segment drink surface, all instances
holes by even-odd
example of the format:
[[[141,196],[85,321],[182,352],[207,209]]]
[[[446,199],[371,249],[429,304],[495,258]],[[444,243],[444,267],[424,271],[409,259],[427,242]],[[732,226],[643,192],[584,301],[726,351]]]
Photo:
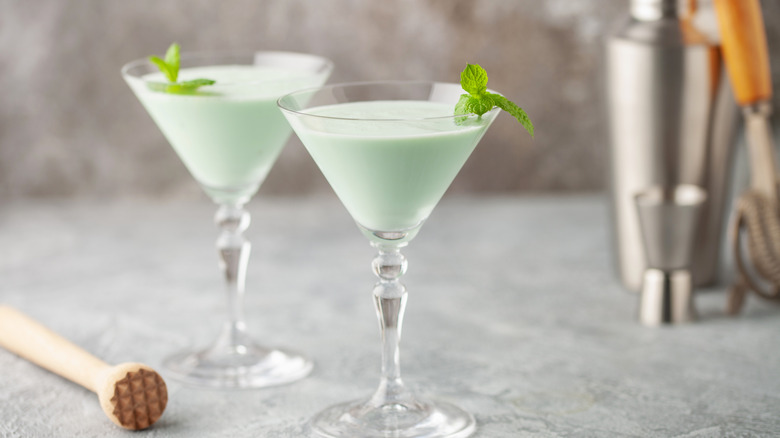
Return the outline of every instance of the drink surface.
[[[144,76],[143,80],[131,78],[128,81],[138,97],[192,175],[217,202],[230,201],[232,197],[249,198],[265,178],[289,137],[291,130],[275,102],[282,95],[300,88],[321,85],[325,79],[322,75],[286,69],[246,65],[219,65],[181,69],[179,73],[179,81],[201,78],[216,80],[215,86],[203,87],[193,94],[175,94],[151,90],[146,81],[165,82],[162,73],[152,73]]]
[[[399,231],[415,228],[427,218],[473,150],[497,112],[488,113],[480,120],[471,119],[462,125],[456,124],[453,116],[453,105],[427,101],[400,100],[356,102],[310,108],[304,112],[323,117],[289,118],[298,135],[346,208],[359,224],[373,231]]]

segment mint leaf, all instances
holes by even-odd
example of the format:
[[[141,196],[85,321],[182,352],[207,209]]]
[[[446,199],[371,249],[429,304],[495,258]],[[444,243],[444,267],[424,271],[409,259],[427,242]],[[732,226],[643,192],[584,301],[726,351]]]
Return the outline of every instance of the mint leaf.
[[[527,113],[520,107],[503,96],[496,94],[488,93],[492,98],[496,106],[507,112],[518,120],[533,138],[534,136],[534,127]]]
[[[489,94],[484,94],[478,97],[470,97],[466,103],[466,109],[469,113],[473,113],[481,116],[492,109],[495,105],[495,104],[492,98]]]
[[[468,94],[462,94],[459,100],[456,104],[454,112],[455,115],[465,115],[471,113],[467,109],[467,104],[471,96]]]
[[[169,81],[174,82],[176,78],[172,75],[166,62],[160,58],[156,56],[149,56],[149,60],[156,65],[159,69],[166,77]]]
[[[470,114],[466,107],[467,103],[470,98],[470,94],[462,94],[459,99],[459,100],[456,104],[454,112],[455,115],[464,115],[463,117],[455,117],[455,124],[462,125],[467,119],[465,115]]]
[[[180,47],[178,43],[173,43],[166,52],[165,58],[165,62],[167,65],[171,75],[168,79],[172,82],[176,82],[180,66]]]
[[[184,81],[168,85],[165,91],[171,93],[184,94],[191,93],[195,91],[202,86],[213,85],[216,81],[208,79],[196,79],[192,80]]]
[[[178,84],[185,87],[198,87],[206,85],[212,85],[216,83],[216,81],[214,80],[199,78],[200,79],[196,79],[185,81],[179,82]]]
[[[486,71],[481,66],[477,65],[468,64],[461,74],[461,87],[471,95],[480,95],[485,93],[487,85],[488,79]]]
[[[461,95],[455,106],[454,115],[464,115],[473,113],[481,117],[482,115],[491,110],[496,106],[507,112],[520,122],[533,138],[534,136],[534,127],[527,113],[520,107],[503,96],[498,94],[487,92],[487,87],[488,77],[486,72],[481,66],[477,65],[467,64],[467,66],[461,73],[461,87],[469,93]],[[464,123],[465,117],[459,117],[454,120],[458,124]]]
[[[153,83],[148,83],[148,87],[154,91],[158,91],[177,94],[186,94],[193,93],[201,86],[213,85],[216,81],[208,79],[196,79],[177,82],[178,75],[180,67],[180,47],[177,43],[173,43],[167,50],[164,60],[156,56],[150,56],[148,59],[158,67],[171,84]]]
[[[202,86],[213,85],[215,81],[207,79],[193,79],[195,80],[185,81],[167,84],[163,83],[157,83],[151,82],[146,85],[153,91],[164,92],[174,94],[192,94],[196,92],[198,88]]]

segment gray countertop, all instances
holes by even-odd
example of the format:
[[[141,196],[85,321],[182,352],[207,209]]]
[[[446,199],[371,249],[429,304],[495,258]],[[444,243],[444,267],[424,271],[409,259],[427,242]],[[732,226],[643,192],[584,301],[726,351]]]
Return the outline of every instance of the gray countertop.
[[[780,436],[780,309],[751,297],[741,317],[724,317],[725,288],[701,292],[696,299],[702,319],[696,324],[662,329],[641,328],[634,320],[638,297],[623,291],[613,276],[607,236],[606,207],[598,196],[445,198],[417,238],[405,251],[410,266],[404,281],[410,292],[401,351],[405,381],[418,392],[453,401],[475,414],[479,428],[474,437],[561,436],[724,437]],[[306,437],[307,419],[327,405],[371,394],[378,378],[379,340],[370,292],[374,279],[369,266],[374,253],[336,199],[330,196],[307,199],[259,198],[248,205],[254,221],[247,234],[254,244],[248,277],[247,314],[251,330],[266,343],[290,346],[308,353],[317,363],[312,376],[298,383],[272,389],[237,391],[196,390],[169,380],[170,401],[164,417],[149,431],[134,434],[117,428],[105,418],[93,394],[0,349],[0,437]],[[17,307],[108,362],[141,361],[158,369],[163,356],[192,342],[207,343],[216,335],[223,313],[223,297],[214,248],[213,206],[206,202],[127,200],[116,202],[29,202],[5,204],[0,212],[0,301]]]

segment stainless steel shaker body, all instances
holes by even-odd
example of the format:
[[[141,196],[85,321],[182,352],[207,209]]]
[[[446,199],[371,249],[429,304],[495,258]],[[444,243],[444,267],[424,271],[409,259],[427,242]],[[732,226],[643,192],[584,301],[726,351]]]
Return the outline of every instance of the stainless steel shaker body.
[[[692,21],[684,18],[688,0],[631,0],[631,19],[606,41],[606,102],[609,122],[610,184],[614,237],[621,279],[626,287],[635,291],[639,290],[647,264],[634,198],[637,193],[653,186],[672,188],[682,183],[703,187],[709,195],[697,228],[691,271],[696,285],[705,285],[716,281],[725,205],[739,112],[722,66],[719,46],[698,31]]]

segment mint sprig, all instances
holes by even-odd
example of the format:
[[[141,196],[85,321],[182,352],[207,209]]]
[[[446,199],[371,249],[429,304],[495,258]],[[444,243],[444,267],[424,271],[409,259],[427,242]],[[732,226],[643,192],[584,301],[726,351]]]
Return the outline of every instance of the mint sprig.
[[[482,115],[491,110],[496,106],[507,112],[518,120],[533,138],[534,136],[534,127],[529,117],[525,111],[517,105],[501,95],[488,92],[487,87],[488,77],[486,72],[481,66],[477,65],[467,64],[467,66],[461,73],[461,86],[468,94],[461,95],[459,100],[456,104],[454,111],[454,115],[460,115],[475,114],[481,117]]]
[[[150,83],[149,86],[152,90],[178,94],[192,93],[202,86],[213,85],[216,81],[209,79],[196,79],[185,81],[177,81],[180,67],[180,45],[174,42],[167,50],[164,60],[156,56],[150,56],[149,61],[155,64],[168,80],[171,84],[156,84]]]

